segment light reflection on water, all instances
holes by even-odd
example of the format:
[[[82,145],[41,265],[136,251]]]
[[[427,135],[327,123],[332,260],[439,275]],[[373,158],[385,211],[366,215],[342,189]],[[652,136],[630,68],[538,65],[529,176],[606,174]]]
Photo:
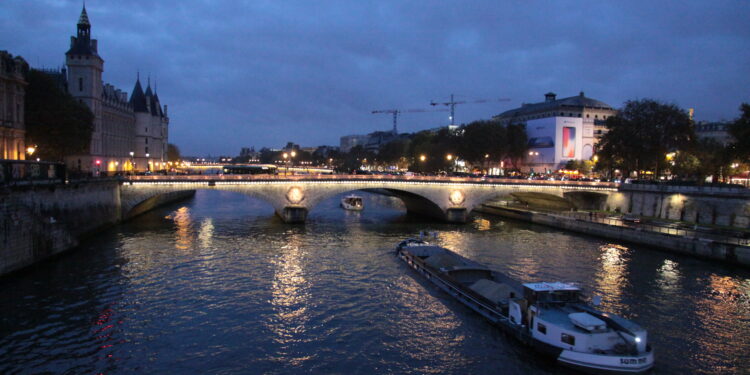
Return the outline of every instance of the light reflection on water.
[[[365,211],[354,212],[338,209],[339,196],[319,204],[304,227],[281,224],[268,204],[231,193],[198,191],[194,200],[147,214],[85,243],[80,250],[1,282],[0,295],[0,373],[385,373],[478,373],[541,374],[568,373],[518,345],[397,261],[391,251],[396,242],[421,230],[439,231],[440,237],[433,241],[524,281],[576,281],[592,293],[603,296],[602,308],[631,318],[647,328],[657,355],[656,374],[710,373],[739,373],[750,367],[750,272],[717,264],[481,215],[465,226],[441,224],[406,217],[399,199],[364,193]]]

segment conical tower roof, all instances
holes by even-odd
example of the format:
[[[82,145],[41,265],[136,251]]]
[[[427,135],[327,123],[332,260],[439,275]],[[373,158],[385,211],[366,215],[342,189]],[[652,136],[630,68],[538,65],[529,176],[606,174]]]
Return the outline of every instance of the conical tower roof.
[[[90,25],[89,19],[86,11],[85,4],[84,4],[78,21],[78,25]]]
[[[137,79],[136,83],[131,95],[130,100],[130,104],[132,105],[135,112],[148,112],[147,100],[140,83],[139,79]]]

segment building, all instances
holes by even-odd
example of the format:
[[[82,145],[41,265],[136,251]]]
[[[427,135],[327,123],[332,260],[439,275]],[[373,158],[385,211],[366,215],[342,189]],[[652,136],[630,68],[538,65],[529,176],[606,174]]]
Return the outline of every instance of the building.
[[[360,146],[365,147],[368,141],[369,137],[368,135],[349,135],[340,137],[340,150],[345,153],[348,153],[353,147]]]
[[[586,160],[591,159],[595,152],[595,147],[602,135],[606,133],[605,121],[608,117],[616,115],[617,111],[607,104],[598,100],[586,97],[583,92],[576,96],[556,100],[556,93],[546,93],[544,102],[529,104],[524,104],[520,107],[503,112],[492,118],[504,125],[511,123],[524,123],[529,137],[529,154],[526,159],[524,169],[533,172],[547,172],[559,169],[569,160]]]
[[[19,56],[14,57],[6,51],[0,51],[0,159],[24,160],[26,151],[25,142],[24,102],[26,82],[24,77],[29,68],[25,60]]]
[[[700,139],[713,139],[724,145],[727,145],[734,142],[734,138],[730,135],[728,131],[731,124],[730,122],[700,122],[695,124],[695,128],[696,136]]]
[[[66,69],[62,70],[60,75],[66,79],[65,87],[72,96],[89,107],[94,115],[94,128],[88,154],[69,156],[65,160],[69,168],[82,172],[105,173],[110,174],[135,171],[158,170],[166,168],[166,160],[169,120],[166,106],[162,109],[158,96],[150,87],[150,81],[144,93],[138,77],[129,100],[125,92],[109,84],[103,82],[104,61],[98,54],[98,41],[91,38],[91,25],[84,5],[77,24],[77,35],[71,37],[70,48],[66,53]]]

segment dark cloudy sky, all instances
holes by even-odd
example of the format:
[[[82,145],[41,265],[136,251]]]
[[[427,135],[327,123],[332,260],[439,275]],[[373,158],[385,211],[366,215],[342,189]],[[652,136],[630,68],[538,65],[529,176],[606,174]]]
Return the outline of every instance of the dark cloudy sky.
[[[736,118],[739,104],[750,101],[750,1],[382,1],[348,0],[290,1],[88,0],[87,9],[105,66],[104,80],[130,92],[139,69],[143,78],[150,74],[171,117],[170,141],[181,147],[184,155],[237,154],[242,146],[279,147],[290,141],[306,146],[338,145],[339,136],[391,128],[390,115],[369,113],[375,109],[429,108],[430,100],[447,100],[452,92],[464,99],[512,98],[510,102],[460,105],[456,115],[458,123],[482,119],[527,102],[541,101],[545,92],[552,91],[563,97],[584,93],[619,108],[625,100],[648,97],[695,108],[698,121]],[[33,67],[56,67],[61,65],[82,6],[80,1],[50,0],[1,0],[0,5],[0,48],[24,57]],[[447,124],[447,113],[405,113],[398,124],[401,131],[410,132]]]

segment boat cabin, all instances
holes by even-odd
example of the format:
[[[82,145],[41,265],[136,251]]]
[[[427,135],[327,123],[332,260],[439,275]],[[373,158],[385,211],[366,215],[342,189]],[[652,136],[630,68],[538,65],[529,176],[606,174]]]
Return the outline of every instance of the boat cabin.
[[[544,304],[548,303],[555,304],[577,303],[581,301],[580,292],[580,288],[573,284],[558,282],[540,282],[538,283],[529,283],[523,284],[523,289],[524,297],[529,305]]]

